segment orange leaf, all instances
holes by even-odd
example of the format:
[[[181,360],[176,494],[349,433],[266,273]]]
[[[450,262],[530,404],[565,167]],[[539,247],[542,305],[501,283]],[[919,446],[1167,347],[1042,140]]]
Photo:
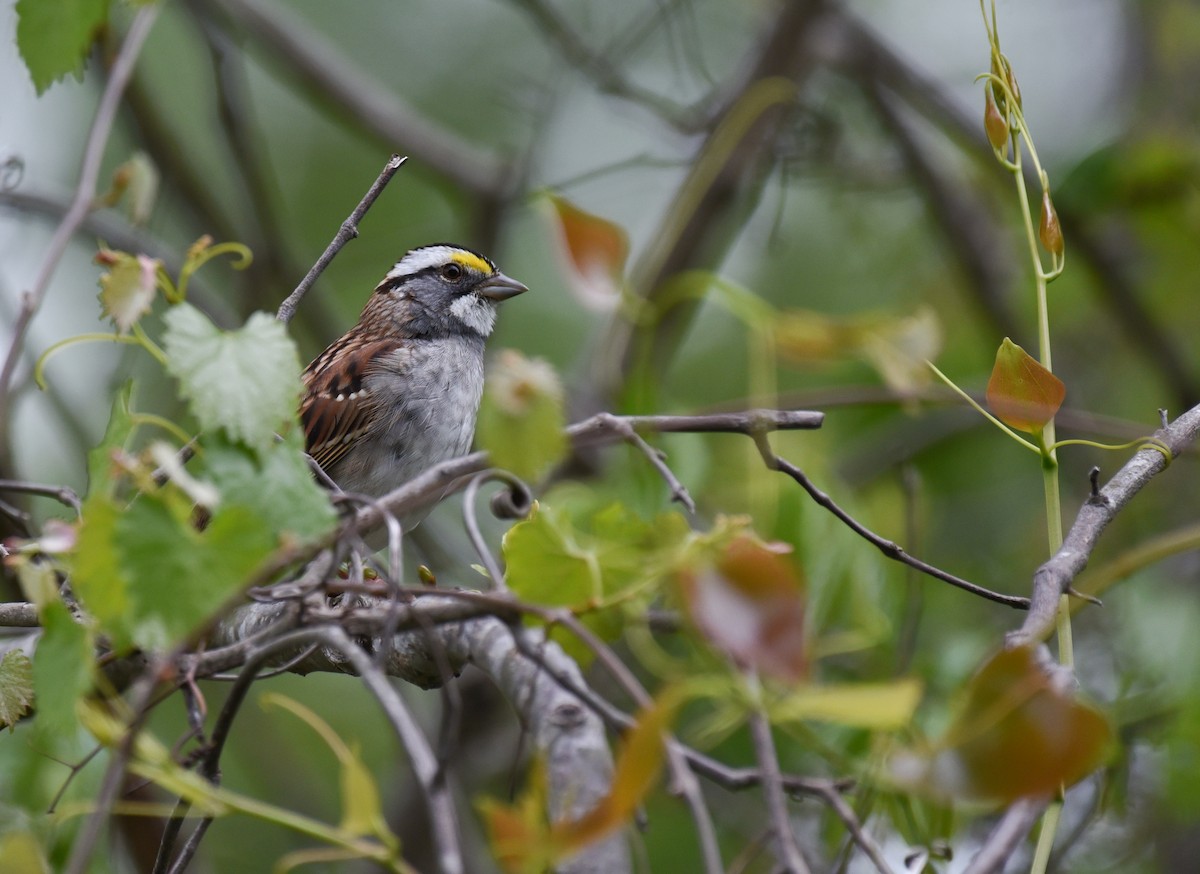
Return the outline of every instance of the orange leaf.
[[[600,217],[582,210],[557,195],[550,195],[549,200],[553,208],[559,237],[571,268],[573,289],[584,305],[595,310],[611,310],[618,300],[629,247],[627,235],[619,226]]]
[[[904,765],[903,782],[914,782],[942,797],[1009,802],[1021,797],[1048,795],[1083,778],[1103,762],[1112,739],[1112,729],[1103,714],[1076,698],[1028,646],[1001,651],[991,658],[968,683],[964,705],[935,752],[923,760],[911,756]],[[919,773],[912,770],[914,762],[920,766]]]
[[[486,826],[493,855],[506,874],[521,874],[528,871],[542,870],[556,857],[548,839],[550,832],[545,813],[545,792],[547,780],[543,763],[535,760],[527,785],[513,805],[509,805],[490,799],[482,799],[478,805]]]
[[[656,783],[665,755],[663,736],[678,705],[678,696],[668,694],[642,712],[634,726],[626,736],[617,760],[610,793],[590,811],[579,819],[557,823],[552,830],[550,843],[558,850],[573,853],[585,846],[604,837],[630,821],[636,809]]]
[[[694,625],[714,646],[723,651],[737,664],[790,682],[804,677],[807,664],[802,583],[792,562],[761,542],[748,536],[740,536],[730,543],[714,565],[680,572],[679,579],[687,611]]]
[[[1003,422],[1012,428],[1030,433],[1038,433],[1055,417],[1065,397],[1065,386],[1056,376],[1009,339],[1005,338],[998,350],[993,370],[987,386],[986,397],[989,408]]]

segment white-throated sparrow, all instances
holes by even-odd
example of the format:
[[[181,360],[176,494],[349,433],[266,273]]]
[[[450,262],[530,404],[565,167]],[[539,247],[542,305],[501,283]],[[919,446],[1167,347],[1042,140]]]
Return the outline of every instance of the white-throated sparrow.
[[[437,244],[410,250],[385,276],[367,302],[357,324],[320,354],[303,372],[304,393],[299,411],[309,453],[344,491],[380,496],[440,462],[466,453],[471,447],[484,380],[484,342],[494,327],[497,303],[528,290],[524,285],[502,274],[488,258],[460,246]]]

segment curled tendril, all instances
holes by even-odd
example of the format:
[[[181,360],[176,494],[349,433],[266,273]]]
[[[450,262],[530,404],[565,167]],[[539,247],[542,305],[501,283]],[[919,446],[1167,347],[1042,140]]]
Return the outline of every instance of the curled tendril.
[[[212,259],[224,255],[232,255],[231,267],[238,270],[246,269],[252,262],[253,258],[251,250],[243,244],[235,242],[227,242],[205,247],[189,257],[181,269],[178,284],[171,302],[176,303],[186,299],[187,286],[191,276]]]
[[[25,167],[23,159],[13,154],[7,158],[0,167],[0,190],[12,192],[22,181]]]
[[[493,467],[474,476],[465,489],[463,505],[463,516],[468,535],[483,565],[496,588],[504,589],[504,575],[499,562],[489,548],[479,528],[476,510],[476,503],[480,487],[489,482],[499,482],[509,487],[495,494],[490,501],[490,509],[497,518],[511,520],[526,518],[533,506],[533,495],[527,484],[510,472]]]

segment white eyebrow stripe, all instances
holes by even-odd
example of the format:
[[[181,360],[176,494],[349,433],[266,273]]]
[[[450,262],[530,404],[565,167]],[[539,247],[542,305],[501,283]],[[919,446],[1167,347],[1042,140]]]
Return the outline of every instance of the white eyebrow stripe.
[[[397,279],[415,274],[432,267],[439,266],[453,260],[455,254],[464,251],[452,246],[442,245],[424,246],[410,251],[386,274],[386,279]]]

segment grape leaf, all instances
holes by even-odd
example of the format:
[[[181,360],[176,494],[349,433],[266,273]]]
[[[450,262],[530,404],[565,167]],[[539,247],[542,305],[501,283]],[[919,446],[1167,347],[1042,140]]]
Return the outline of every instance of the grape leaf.
[[[310,540],[327,532],[337,520],[326,491],[316,484],[304,455],[299,432],[293,429],[285,439],[274,443],[259,453],[216,436],[204,438],[204,459],[208,475],[221,492],[221,502],[240,505],[251,509],[278,535]]]
[[[13,727],[19,719],[29,711],[34,696],[32,663],[27,655],[19,649],[13,649],[4,654],[0,661],[0,727]]]
[[[164,317],[167,327],[164,342],[169,371],[179,380],[182,392],[203,430],[222,428],[232,439],[241,440],[255,448],[264,449],[271,443],[277,430],[295,418],[300,389],[300,363],[295,346],[281,323],[267,313],[254,313],[240,330],[222,331],[195,307],[185,303],[172,307]]]
[[[51,84],[69,74],[82,78],[83,64],[89,49],[107,20],[110,0],[18,0],[16,7],[18,18],[16,32],[17,45],[38,94],[43,93]]]

